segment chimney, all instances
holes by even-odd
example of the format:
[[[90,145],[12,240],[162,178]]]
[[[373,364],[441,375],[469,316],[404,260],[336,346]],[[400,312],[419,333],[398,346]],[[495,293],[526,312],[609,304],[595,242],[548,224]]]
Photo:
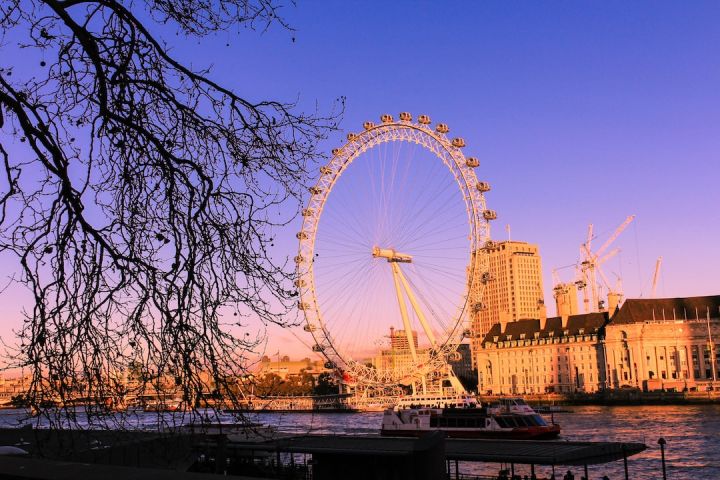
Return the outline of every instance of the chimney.
[[[578,313],[577,298],[577,286],[573,283],[568,283],[564,284],[559,284],[554,287],[554,296],[556,303],[556,311],[558,316],[569,315],[574,315]]]
[[[540,330],[544,330],[546,328],[547,320],[547,310],[544,304],[540,306],[539,310],[539,314]]]
[[[622,301],[622,294],[614,292],[610,292],[608,295],[608,313],[611,318],[617,309],[620,305]]]
[[[568,321],[569,317],[568,315],[561,315],[561,326],[564,331],[566,329],[568,325]]]
[[[499,317],[500,331],[501,335],[505,333],[506,331],[507,324],[511,321],[511,316],[509,312],[507,311],[502,311],[499,313]]]

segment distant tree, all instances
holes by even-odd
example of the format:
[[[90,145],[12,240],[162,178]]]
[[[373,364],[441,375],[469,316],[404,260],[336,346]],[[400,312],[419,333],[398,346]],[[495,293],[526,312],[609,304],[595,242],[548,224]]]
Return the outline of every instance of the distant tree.
[[[336,378],[334,374],[329,372],[322,372],[318,377],[317,382],[314,388],[313,393],[317,395],[329,395],[338,393],[338,384]]]
[[[37,409],[48,399],[66,399],[69,384],[83,385],[83,396],[100,400],[115,394],[108,380],[137,359],[144,364],[141,389],[176,389],[192,405],[210,383],[232,398],[230,385],[243,373],[245,353],[260,340],[243,334],[240,321],[247,314],[266,322],[282,323],[295,298],[291,262],[269,256],[276,229],[294,217],[310,166],[319,156],[318,143],[335,125],[336,115],[298,114],[295,105],[241,96],[211,78],[210,70],[192,69],[174,58],[168,45],[153,32],[175,28],[178,34],[197,39],[238,26],[267,28],[274,24],[287,29],[273,0],[145,0],[5,0],[0,3],[0,205],[0,253],[16,257],[20,282],[34,295],[21,330],[18,350],[9,352],[15,366],[22,365],[32,373],[25,399]],[[21,56],[28,59],[43,58],[31,69],[10,64]]]
[[[274,373],[267,373],[267,374],[254,378],[254,393],[258,396],[278,395],[285,382],[280,376]]]
[[[16,408],[21,408],[30,406],[26,398],[22,395],[14,395],[16,396],[12,396],[10,401],[10,405]]]

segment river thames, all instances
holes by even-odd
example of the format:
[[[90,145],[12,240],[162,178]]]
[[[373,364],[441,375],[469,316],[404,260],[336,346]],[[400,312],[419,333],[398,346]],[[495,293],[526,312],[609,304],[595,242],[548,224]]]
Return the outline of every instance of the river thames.
[[[554,413],[554,420],[562,426],[561,440],[584,441],[617,441],[646,443],[648,450],[628,460],[630,478],[646,480],[662,478],[660,449],[657,441],[661,436],[667,441],[666,456],[668,478],[678,480],[693,479],[720,479],[720,405],[682,406],[639,406],[609,407],[593,406],[569,407],[570,413]],[[276,426],[280,430],[296,432],[366,434],[378,432],[382,413],[362,413],[358,414],[261,414],[256,417],[259,421]],[[619,462],[588,467],[590,480],[600,479],[607,474],[611,480],[624,478],[623,463]],[[461,473],[476,474],[497,474],[500,464],[478,465],[460,463]],[[535,472],[540,476],[550,476],[551,468],[538,467]],[[581,467],[573,467],[574,478],[579,479],[583,474]],[[519,466],[515,470],[522,475],[529,474],[529,467]],[[556,474],[560,479],[567,469],[556,467]]]
[[[700,406],[641,406],[607,407],[595,406],[569,407],[570,413],[554,413],[554,420],[562,426],[561,440],[584,441],[617,441],[645,443],[648,447],[646,451],[629,459],[628,464],[631,479],[648,480],[662,478],[660,452],[657,441],[661,436],[667,440],[666,451],[668,478],[676,480],[695,479],[720,479],[720,405],[704,405]],[[298,434],[323,433],[366,435],[377,434],[383,413],[333,414],[275,413],[260,413],[251,415],[251,420],[275,427],[278,431]],[[590,479],[600,479],[607,474],[611,480],[624,478],[622,461],[589,467]],[[480,475],[494,475],[501,468],[500,464],[473,464],[460,462],[460,473]],[[19,410],[0,411],[0,427],[19,426],[22,414]],[[538,467],[536,472],[540,478],[549,477],[552,472],[550,468]],[[157,418],[155,414],[144,414],[142,422],[146,428],[151,426],[150,419]],[[523,476],[529,473],[529,467],[517,466],[516,472]],[[577,480],[583,475],[582,467],[572,467]],[[556,476],[561,479],[567,468],[556,467]]]

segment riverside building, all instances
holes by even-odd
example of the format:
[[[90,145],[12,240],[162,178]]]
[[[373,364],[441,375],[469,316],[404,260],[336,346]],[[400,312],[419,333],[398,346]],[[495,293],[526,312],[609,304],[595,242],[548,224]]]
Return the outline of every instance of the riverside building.
[[[601,388],[605,380],[602,373],[603,355],[601,340],[603,330],[608,322],[607,312],[585,314],[541,319],[525,319],[514,322],[496,323],[486,335],[477,354],[478,368],[478,391],[483,394],[528,394],[583,391],[593,392]]]
[[[484,394],[523,394],[557,392],[593,392],[609,388],[637,387],[645,391],[662,390],[699,390],[717,387],[719,365],[718,342],[720,338],[720,296],[659,299],[629,299],[611,316],[606,312],[496,323],[482,340],[481,347],[477,352],[479,391]]]
[[[482,304],[472,317],[473,342],[473,352],[479,352],[481,343],[494,324],[529,318],[537,318],[545,316],[543,294],[541,260],[538,245],[517,241],[504,241],[498,243],[488,251],[489,259],[489,280],[485,287]],[[477,358],[473,355],[473,365],[477,366]]]
[[[648,391],[666,389],[681,391],[687,389],[703,390],[717,383],[720,366],[720,354],[717,349],[720,342],[720,295],[699,297],[655,299],[628,299],[613,317],[605,339],[609,387],[618,389],[628,385]]]

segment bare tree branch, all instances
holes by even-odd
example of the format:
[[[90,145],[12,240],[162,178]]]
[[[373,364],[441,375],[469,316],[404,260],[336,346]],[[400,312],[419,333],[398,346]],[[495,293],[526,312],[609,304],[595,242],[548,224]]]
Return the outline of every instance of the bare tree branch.
[[[18,46],[43,53],[37,76],[18,79],[11,64],[0,65],[0,157],[4,171],[0,203],[0,251],[16,255],[22,274],[19,281],[31,291],[35,303],[26,315],[14,363],[32,372],[26,399],[38,410],[51,402],[68,403],[79,397],[119,405],[130,396],[156,390],[176,392],[191,407],[210,393],[222,401],[233,402],[246,356],[261,340],[244,335],[239,320],[248,316],[281,324],[295,297],[290,267],[269,257],[275,231],[294,217],[309,167],[320,156],[316,145],[335,125],[337,115],[299,114],[295,105],[274,101],[251,101],[209,79],[207,71],[193,71],[171,57],[162,41],[153,36],[138,14],[138,7],[157,22],[176,25],[184,34],[201,37],[239,25],[265,29],[273,23],[289,28],[278,15],[278,6],[270,0],[209,0],[126,2],[107,0],[13,0],[0,4],[0,39],[19,38]]]

